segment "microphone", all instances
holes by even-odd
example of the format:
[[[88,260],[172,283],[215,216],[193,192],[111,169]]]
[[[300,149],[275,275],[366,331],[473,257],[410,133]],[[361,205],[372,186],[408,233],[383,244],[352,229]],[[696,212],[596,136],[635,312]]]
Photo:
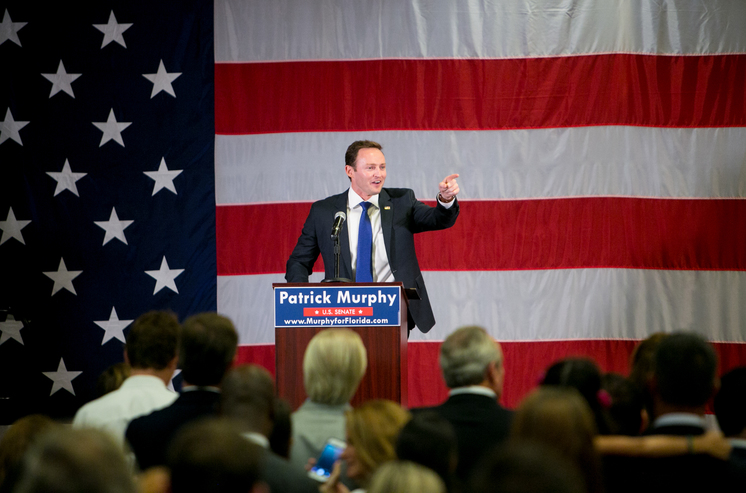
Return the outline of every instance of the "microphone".
[[[345,212],[340,211],[335,214],[334,219],[331,235],[331,239],[336,239],[338,236],[342,227],[342,226],[346,219],[346,215]]]

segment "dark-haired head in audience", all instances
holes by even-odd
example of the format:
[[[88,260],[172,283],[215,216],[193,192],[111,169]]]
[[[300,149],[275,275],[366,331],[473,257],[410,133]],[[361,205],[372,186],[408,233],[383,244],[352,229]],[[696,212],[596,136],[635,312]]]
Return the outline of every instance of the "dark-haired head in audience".
[[[610,397],[611,403],[608,411],[610,434],[615,435],[621,435],[636,436],[642,433],[647,426],[649,421],[648,415],[644,405],[643,395],[639,388],[627,378],[620,374],[609,372],[602,377],[602,389],[606,391]]]
[[[477,467],[471,477],[468,489],[469,493],[586,493],[583,477],[578,470],[577,466],[546,445],[534,442],[510,441],[489,453]]]
[[[586,401],[594,416],[599,434],[608,434],[610,430],[607,408],[610,404],[608,395],[601,388],[601,373],[596,363],[587,358],[567,358],[553,364],[547,370],[541,385],[551,385],[565,387],[571,387],[577,390]]]
[[[24,455],[33,443],[42,435],[57,426],[52,419],[44,415],[36,414],[23,417],[14,422],[5,432],[0,440],[0,493],[12,492],[15,484]]]
[[[273,425],[272,430],[269,437],[270,449],[279,456],[285,459],[289,459],[292,440],[292,428],[291,417],[292,409],[289,403],[285,400],[281,398],[274,398]]]
[[[600,456],[595,451],[593,441],[597,433],[594,417],[586,401],[577,390],[571,387],[541,386],[530,393],[522,402],[516,412],[511,431],[511,439],[520,442],[537,442],[552,448],[573,463],[584,476],[585,488],[589,493],[595,493],[603,491],[603,482]]]
[[[40,437],[29,450],[24,459],[20,474],[14,492],[21,493],[135,493],[137,488],[128,463],[121,449],[111,436],[101,430],[91,429],[75,429],[66,427],[53,430]]]
[[[655,366],[655,354],[659,345],[669,334],[658,331],[642,341],[635,346],[631,355],[629,364],[630,368],[629,380],[642,392],[645,407],[649,417],[652,417],[654,412],[653,405],[653,399],[651,385],[654,376]]]
[[[170,491],[174,493],[190,492],[253,493],[266,492],[267,488],[260,480],[260,448],[242,437],[235,423],[217,418],[207,418],[186,425],[178,432],[169,449],[167,463],[171,478]]]
[[[257,365],[250,364],[237,366],[228,372],[223,381],[220,407],[222,416],[234,422],[245,440],[252,442],[260,447],[260,477],[266,482],[273,493],[317,492],[318,484],[309,478],[303,469],[295,468],[286,460],[271,450],[269,438],[272,432],[275,410],[274,381],[267,370]]]
[[[444,379],[450,390],[448,399],[440,405],[430,408],[412,410],[414,414],[427,410],[432,410],[451,423],[456,433],[458,444],[458,459],[456,476],[461,483],[465,482],[471,470],[482,455],[507,438],[513,413],[499,405],[498,401],[503,391],[505,371],[503,364],[503,355],[500,345],[484,328],[476,326],[465,326],[456,330],[447,337],[441,346],[439,361]]]
[[[416,414],[402,429],[396,442],[396,455],[401,460],[415,462],[433,470],[441,477],[448,491],[452,489],[453,478],[458,460],[457,441],[456,434],[450,422],[433,411],[424,411]]]
[[[744,439],[746,439],[746,366],[733,369],[721,377],[721,386],[714,400],[714,409],[720,429],[726,437]]]
[[[163,465],[165,461],[168,444],[180,427],[200,418],[217,414],[220,397],[219,387],[223,377],[233,361],[237,349],[238,335],[231,320],[216,313],[202,313],[187,318],[182,326],[179,348],[179,358],[183,379],[183,383],[180,395],[171,405],[135,419],[127,427],[126,436],[141,469]]]

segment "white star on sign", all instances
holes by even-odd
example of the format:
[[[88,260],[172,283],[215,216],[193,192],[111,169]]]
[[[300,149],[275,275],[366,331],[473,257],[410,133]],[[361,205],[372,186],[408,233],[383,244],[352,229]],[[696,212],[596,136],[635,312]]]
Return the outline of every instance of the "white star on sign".
[[[0,145],[8,139],[14,140],[22,146],[22,143],[19,131],[29,123],[28,121],[15,121],[9,107],[7,108],[5,118],[0,124]]]
[[[46,276],[53,280],[54,284],[52,292],[52,296],[62,289],[66,289],[76,295],[77,294],[72,283],[73,279],[80,275],[83,271],[68,271],[63,258],[62,257],[57,271],[51,271],[43,272]]]
[[[12,207],[10,207],[6,221],[0,221],[0,228],[3,232],[2,236],[0,239],[0,245],[12,238],[14,238],[21,243],[25,245],[25,242],[22,235],[21,230],[31,222],[30,220],[17,220],[13,211]]]
[[[359,314],[362,314],[364,312],[361,310],[359,310]]]
[[[21,46],[20,40],[18,37],[17,32],[27,24],[26,22],[12,22],[12,20],[7,9],[6,8],[2,23],[0,23],[0,46],[6,41],[9,40],[15,43],[19,46]]]
[[[112,309],[109,320],[101,321],[95,321],[93,322],[104,330],[105,332],[101,346],[113,338],[117,339],[124,343],[125,342],[125,337],[123,331],[127,326],[133,322],[133,320],[119,320],[114,306]]]
[[[124,148],[124,143],[121,134],[121,132],[131,125],[131,122],[117,122],[117,121],[112,108],[110,111],[108,118],[106,122],[93,122],[93,124],[103,132],[102,138],[100,143],[100,147],[110,140],[113,140],[118,143]]]
[[[113,41],[126,48],[126,45],[122,34],[133,25],[131,23],[117,23],[113,10],[112,10],[107,24],[93,24],[93,26],[104,34],[103,41],[101,47],[103,49],[107,45]]]
[[[66,71],[62,61],[60,60],[56,74],[48,74],[42,73],[41,75],[53,83],[49,97],[50,98],[59,92],[62,91],[75,98],[71,85],[72,82],[79,78],[81,74],[66,73]]]
[[[131,220],[119,220],[119,219],[113,206],[109,221],[94,221],[95,224],[105,230],[105,237],[102,244],[104,245],[113,239],[118,239],[125,244],[128,244],[124,233],[124,229],[131,225],[135,221]]]
[[[165,256],[164,256],[159,270],[145,271],[145,273],[157,280],[153,294],[155,294],[164,288],[168,288],[178,294],[178,290],[175,283],[175,278],[185,271],[182,269],[170,269]]]
[[[8,315],[6,321],[0,323],[0,331],[2,334],[0,337],[0,345],[11,339],[14,339],[22,345],[24,345],[24,343],[19,330],[24,329],[22,321],[16,321],[12,315]]]
[[[68,160],[66,159],[61,172],[47,172],[48,175],[57,181],[57,185],[54,194],[55,197],[64,190],[69,190],[77,196],[79,196],[77,188],[76,182],[88,174],[86,173],[75,173],[71,171],[71,168]]]
[[[157,192],[164,188],[169,190],[178,195],[175,187],[172,181],[184,170],[168,170],[165,162],[165,158],[162,158],[158,170],[154,172],[144,172],[147,176],[155,181],[154,187],[152,195],[154,196]]]
[[[174,97],[176,96],[171,83],[182,74],[180,73],[167,73],[163,61],[161,60],[156,74],[144,74],[142,75],[154,84],[151,95],[151,99],[162,90]]]
[[[50,394],[50,396],[59,390],[63,389],[69,391],[73,396],[75,393],[72,384],[72,380],[82,374],[82,371],[69,371],[67,370],[63,359],[61,358],[56,372],[41,372],[54,382]]]

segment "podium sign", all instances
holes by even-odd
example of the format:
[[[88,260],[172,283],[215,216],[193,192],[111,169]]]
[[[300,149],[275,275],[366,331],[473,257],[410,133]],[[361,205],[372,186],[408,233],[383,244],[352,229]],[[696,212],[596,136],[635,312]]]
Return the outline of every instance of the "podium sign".
[[[353,285],[315,285],[307,287],[274,287],[275,328],[306,327],[352,327],[359,326],[372,327],[401,326],[401,288],[397,286]]]

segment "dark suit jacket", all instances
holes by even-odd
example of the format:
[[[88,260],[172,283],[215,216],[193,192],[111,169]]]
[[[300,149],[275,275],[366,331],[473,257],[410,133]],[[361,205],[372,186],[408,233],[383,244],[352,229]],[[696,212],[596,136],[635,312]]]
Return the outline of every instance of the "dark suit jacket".
[[[318,493],[319,483],[308,477],[307,473],[301,469],[296,469],[286,460],[269,450],[263,449],[261,464],[261,477],[267,483],[270,488],[271,493]]]
[[[607,493],[624,492],[628,491],[658,493],[665,491],[680,493],[710,491],[717,492],[730,491],[727,462],[704,454],[696,454],[655,458],[609,457],[604,458],[604,469]],[[702,427],[688,425],[669,425],[653,427],[646,431],[645,435],[697,436],[705,433]]]
[[[141,470],[165,464],[167,451],[171,440],[182,426],[187,423],[200,418],[217,414],[220,397],[219,393],[207,390],[195,390],[183,393],[169,406],[133,420],[127,428],[125,435],[134,453]]]
[[[429,410],[436,412],[452,424],[456,433],[458,445],[458,463],[456,473],[456,477],[462,484],[466,482],[472,469],[479,461],[482,456],[508,437],[513,416],[513,412],[501,407],[496,400],[487,396],[474,394],[459,394],[449,397],[443,404],[430,408],[412,409],[413,413]]]
[[[382,232],[389,262],[395,281],[403,283],[405,288],[416,288],[421,299],[409,301],[409,314],[421,332],[427,332],[436,324],[415,252],[414,233],[448,228],[454,224],[459,212],[459,202],[447,209],[439,204],[435,207],[430,207],[417,200],[411,189],[383,188],[379,196]],[[346,211],[348,191],[314,203],[309,214],[297,243],[287,263],[285,279],[289,282],[306,282],[320,253],[325,267],[325,277],[334,278],[334,252],[331,231],[335,213],[339,211]],[[346,222],[340,232],[340,277],[352,279],[351,256]]]

